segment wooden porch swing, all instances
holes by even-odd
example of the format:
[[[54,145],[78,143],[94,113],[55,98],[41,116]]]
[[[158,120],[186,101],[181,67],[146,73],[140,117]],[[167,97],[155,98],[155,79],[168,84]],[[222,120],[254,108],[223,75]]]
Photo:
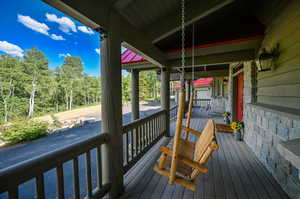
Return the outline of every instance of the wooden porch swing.
[[[207,173],[208,171],[206,164],[213,152],[218,149],[218,146],[215,134],[215,125],[212,119],[208,121],[202,133],[190,128],[190,123],[191,119],[194,93],[193,91],[189,101],[188,116],[186,126],[183,125],[183,120],[185,104],[185,98],[184,77],[185,69],[184,35],[184,0],[182,0],[182,53],[181,86],[179,105],[177,116],[175,136],[174,137],[167,146],[161,146],[160,150],[162,153],[157,163],[154,167],[154,170],[160,174],[168,177],[170,185],[171,184],[177,183],[195,192],[196,188],[194,182],[200,173]],[[189,133],[196,135],[198,138],[195,143],[189,141],[188,139]],[[193,76],[194,80],[194,24],[193,27]],[[185,137],[181,137],[182,130],[186,131]]]

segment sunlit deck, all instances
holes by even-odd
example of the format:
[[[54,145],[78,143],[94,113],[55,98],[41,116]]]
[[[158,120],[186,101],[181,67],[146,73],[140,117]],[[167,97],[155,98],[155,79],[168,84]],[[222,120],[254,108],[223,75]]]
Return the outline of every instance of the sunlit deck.
[[[209,170],[208,174],[200,176],[197,181],[197,190],[193,192],[178,185],[169,185],[166,177],[160,175],[153,171],[153,167],[160,154],[158,148],[161,145],[167,143],[170,139],[164,138],[149,151],[125,176],[125,193],[122,198],[151,198],[155,199],[160,198],[193,198],[198,199],[202,198],[208,199],[219,198],[236,199],[234,198],[245,199],[259,198],[262,199],[282,199],[289,198],[279,185],[267,170],[260,162],[255,155],[245,143],[235,141],[232,135],[226,134],[218,133],[217,138],[220,149],[214,153],[208,164]],[[191,125],[192,127],[201,131],[207,121],[208,115],[201,115],[201,118],[195,118],[195,114],[199,116],[199,112],[195,113]],[[171,122],[171,132],[174,132],[175,122]],[[221,118],[214,117],[215,122],[221,122]]]

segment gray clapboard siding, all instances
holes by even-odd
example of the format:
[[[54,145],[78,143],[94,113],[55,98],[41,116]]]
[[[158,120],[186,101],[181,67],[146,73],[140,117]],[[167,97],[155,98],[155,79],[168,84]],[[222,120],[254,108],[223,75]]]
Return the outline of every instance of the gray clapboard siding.
[[[279,51],[280,55],[275,63],[276,67],[274,71],[264,72],[259,72],[257,76],[257,102],[267,104],[299,109],[300,107],[300,14],[300,1],[294,1],[285,8],[282,13],[272,24],[268,29],[266,36],[263,42],[262,48],[269,50],[275,47],[276,43],[279,43]]]
[[[274,85],[274,86],[259,87],[257,91],[257,95],[260,96],[262,95],[273,96],[294,97],[300,97],[300,82],[297,84],[279,85],[278,86]]]
[[[260,103],[273,105],[285,107],[290,108],[299,109],[300,107],[300,98],[290,97],[283,97],[265,96],[257,96],[257,99]]]

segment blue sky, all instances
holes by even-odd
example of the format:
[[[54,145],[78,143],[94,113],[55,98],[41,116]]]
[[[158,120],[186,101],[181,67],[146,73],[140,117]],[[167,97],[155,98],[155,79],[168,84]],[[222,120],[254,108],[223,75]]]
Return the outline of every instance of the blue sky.
[[[80,56],[84,64],[86,73],[95,76],[99,76],[99,69],[100,59],[99,52],[100,46],[99,33],[95,32],[74,19],[53,8],[40,0],[12,0],[1,2],[0,13],[1,22],[0,39],[0,55],[5,53],[21,57],[26,49],[36,47],[42,51],[49,60],[49,68],[53,69],[62,64],[65,57],[70,55],[75,56]]]

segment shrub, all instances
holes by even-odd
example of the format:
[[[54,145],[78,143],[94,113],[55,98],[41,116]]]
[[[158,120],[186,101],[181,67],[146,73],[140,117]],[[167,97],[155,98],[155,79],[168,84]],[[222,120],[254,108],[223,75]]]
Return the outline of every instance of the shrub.
[[[39,138],[48,134],[48,123],[46,122],[27,120],[23,121],[18,121],[9,125],[4,125],[0,126],[0,139],[11,144],[19,143],[20,142],[33,140]]]

